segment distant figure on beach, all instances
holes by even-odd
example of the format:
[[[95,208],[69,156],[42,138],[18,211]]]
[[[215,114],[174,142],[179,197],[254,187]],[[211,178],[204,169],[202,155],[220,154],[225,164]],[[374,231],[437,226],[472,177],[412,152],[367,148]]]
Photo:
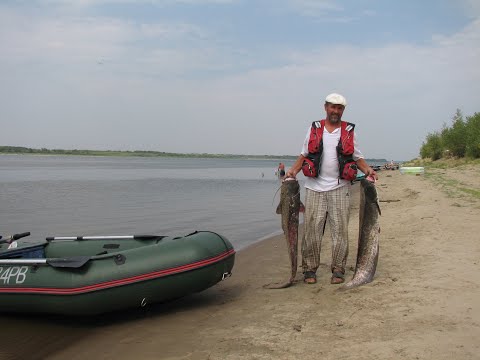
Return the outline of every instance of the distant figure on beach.
[[[281,161],[278,166],[277,173],[280,178],[283,178],[285,175],[285,166]]]
[[[388,170],[395,170],[399,168],[399,164],[395,163],[392,159],[389,163],[384,164],[384,168]]]
[[[316,284],[316,273],[320,263],[320,254],[323,229],[327,219],[327,209],[332,238],[331,283],[336,284],[343,283],[348,252],[348,227],[351,191],[351,180],[356,176],[357,168],[363,172],[367,177],[377,178],[376,172],[367,164],[357,145],[357,139],[354,130],[355,125],[341,120],[347,103],[345,98],[341,94],[332,93],[326,97],[324,108],[327,116],[324,120],[313,122],[308,128],[304,143],[300,154],[296,161],[286,173],[286,178],[295,177],[301,169],[306,177],[305,186],[306,190],[304,219],[305,235],[302,244],[302,264],[305,284]],[[337,153],[337,146],[341,148]]]

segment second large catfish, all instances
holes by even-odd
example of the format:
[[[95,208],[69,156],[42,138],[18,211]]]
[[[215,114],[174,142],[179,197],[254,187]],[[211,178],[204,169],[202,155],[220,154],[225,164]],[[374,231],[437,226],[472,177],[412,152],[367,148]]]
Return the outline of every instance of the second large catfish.
[[[379,215],[381,215],[376,188],[373,182],[362,178],[360,186],[359,232],[357,256],[355,272],[352,280],[343,285],[339,290],[344,290],[354,288],[361,285],[366,284],[372,281],[376,270],[379,253],[379,238],[380,232]]]

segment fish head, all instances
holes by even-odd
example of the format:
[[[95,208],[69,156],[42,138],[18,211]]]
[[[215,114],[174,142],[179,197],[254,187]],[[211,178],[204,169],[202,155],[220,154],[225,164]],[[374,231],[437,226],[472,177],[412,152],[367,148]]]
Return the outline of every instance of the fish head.
[[[361,182],[361,186],[365,195],[366,199],[370,202],[374,202],[378,201],[376,187],[374,183],[366,179],[362,179]]]
[[[292,202],[295,199],[300,196],[300,187],[298,182],[296,178],[286,178],[282,181],[280,197],[280,201],[277,207],[276,212],[277,214],[281,214],[283,210],[287,211],[288,207],[291,206]]]
[[[361,185],[362,189],[365,199],[366,202],[371,204],[375,204],[378,209],[378,210],[381,215],[381,212],[378,201],[378,197],[376,187],[374,183],[374,182],[368,180],[364,178],[364,179],[361,180]]]
[[[285,178],[282,182],[282,190],[285,191],[286,194],[290,195],[294,195],[298,193],[300,188],[299,185],[298,180],[295,178]]]

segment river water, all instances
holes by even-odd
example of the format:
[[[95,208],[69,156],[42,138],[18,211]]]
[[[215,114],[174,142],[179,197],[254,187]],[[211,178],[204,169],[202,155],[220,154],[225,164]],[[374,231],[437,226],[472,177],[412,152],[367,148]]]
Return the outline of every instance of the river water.
[[[0,236],[29,231],[32,235],[20,241],[42,241],[48,236],[125,235],[153,234],[174,236],[187,234],[195,230],[207,230],[214,231],[227,237],[238,250],[269,236],[281,233],[280,217],[275,212],[280,194],[275,195],[280,183],[275,173],[279,160],[163,158],[0,155]],[[71,319],[48,315],[8,314],[0,309],[0,359],[43,359],[82,338],[93,334],[97,326],[109,326],[117,321],[118,314],[104,316],[100,319]],[[132,321],[143,316],[141,312],[122,312],[120,319],[124,320],[131,315]],[[168,311],[170,305],[166,304],[159,311]],[[284,161],[287,167],[293,162]]]
[[[54,156],[0,155],[0,235],[31,231],[31,236],[24,241],[38,241],[50,236],[123,235],[153,234],[164,235],[185,235],[195,230],[210,230],[226,236],[238,250],[263,238],[280,233],[280,218],[274,213],[280,196],[276,192],[280,185],[275,173],[279,161],[273,160],[169,158]],[[284,162],[288,168],[292,162]]]

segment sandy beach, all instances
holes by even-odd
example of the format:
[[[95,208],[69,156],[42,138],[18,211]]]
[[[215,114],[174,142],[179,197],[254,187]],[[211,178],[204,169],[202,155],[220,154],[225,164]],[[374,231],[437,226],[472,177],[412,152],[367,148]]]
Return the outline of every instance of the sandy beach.
[[[25,321],[25,327],[17,326],[9,331],[7,324],[2,324],[0,359],[166,359],[170,360],[263,359],[480,359],[480,201],[464,189],[480,190],[480,167],[471,166],[463,169],[433,170],[426,176],[402,175],[397,171],[380,171],[377,186],[382,212],[379,262],[374,282],[346,292],[337,292],[338,285],[329,284],[330,239],[327,226],[317,284],[309,285],[303,283],[300,268],[295,286],[280,290],[265,290],[262,285],[287,278],[289,271],[284,235],[265,240],[238,252],[232,277],[208,290],[168,304],[155,305],[144,311],[138,310],[112,314],[94,319],[39,318],[32,322],[29,318],[10,317],[17,322]],[[349,232],[350,252],[347,268],[347,280],[352,277],[355,264],[358,233],[358,183],[356,185]]]

